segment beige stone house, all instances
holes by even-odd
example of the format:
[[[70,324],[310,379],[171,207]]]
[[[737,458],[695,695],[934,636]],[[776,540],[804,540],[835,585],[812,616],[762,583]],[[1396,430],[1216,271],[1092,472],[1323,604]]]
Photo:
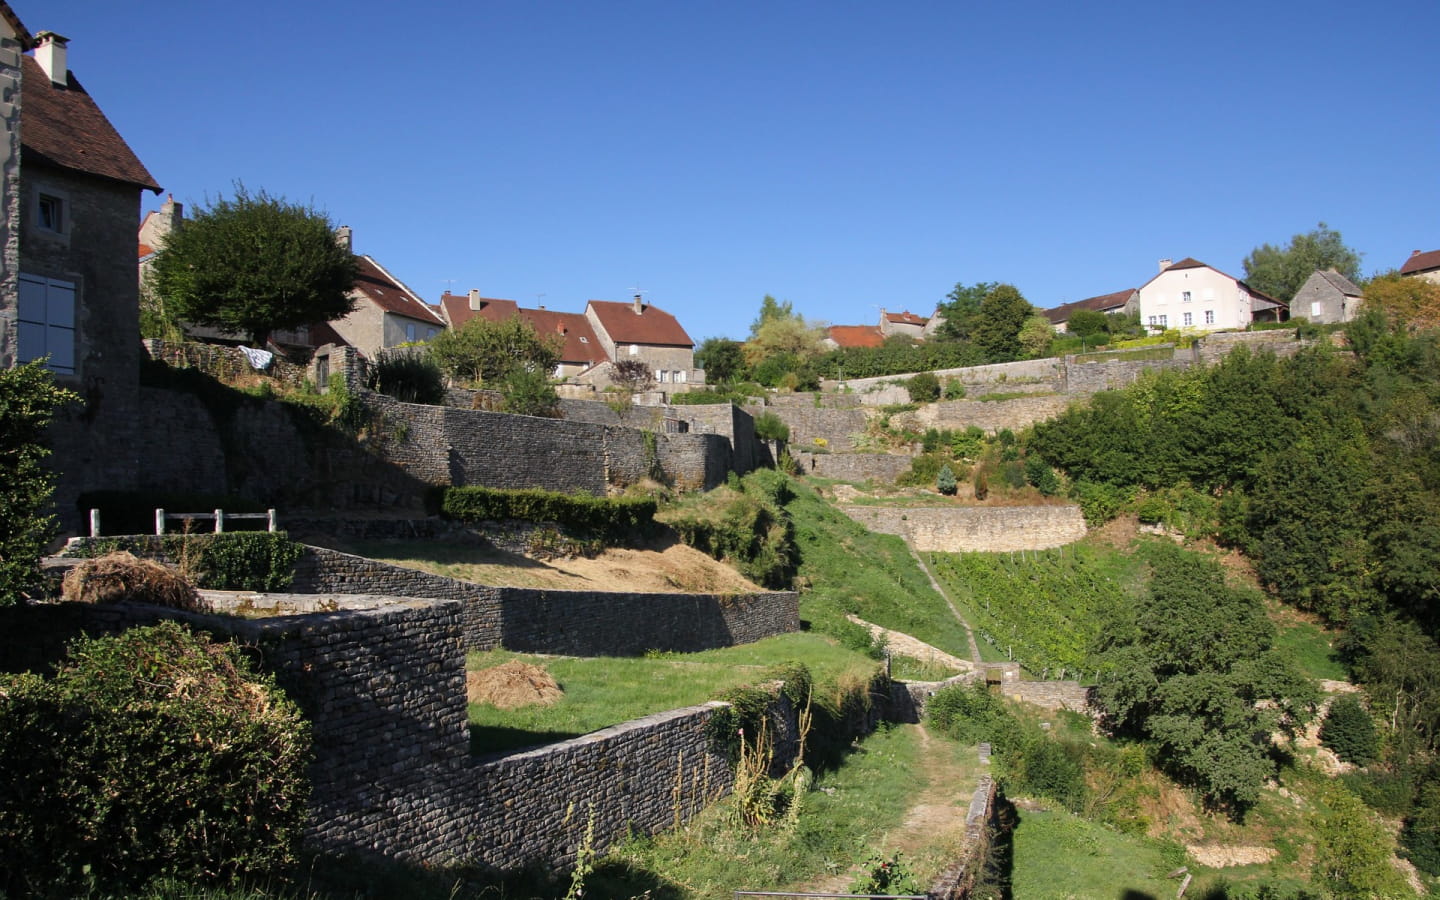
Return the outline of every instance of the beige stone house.
[[[900,313],[890,313],[881,307],[879,322],[879,330],[884,337],[899,336],[906,336],[921,341],[926,335],[925,328],[929,321],[926,317],[922,317],[912,313],[907,310]]]
[[[1411,255],[1402,265],[1399,271],[1402,276],[1422,278],[1431,282],[1440,283],[1440,250],[1425,251],[1415,250]]]
[[[1209,332],[1230,329],[1242,329],[1257,321],[1284,321],[1288,316],[1288,305],[1264,294],[1243,282],[1193,258],[1186,258],[1173,263],[1168,259],[1160,260],[1158,274],[1138,289],[1138,306],[1142,323],[1154,333],[1171,329]]]
[[[503,321],[516,315],[527,322],[539,335],[556,335],[560,340],[561,357],[553,376],[561,379],[576,377],[608,361],[605,351],[594,332],[590,322],[583,314],[552,311],[544,308],[532,309],[520,308],[514,301],[480,297],[479,290],[471,290],[467,296],[445,293],[441,299],[441,314],[450,328],[459,328],[476,316],[493,321]]]
[[[346,316],[328,323],[330,329],[346,343],[373,361],[384,350],[407,344],[432,340],[446,325],[438,312],[427,304],[413,291],[369,255],[356,255],[358,272],[351,296],[357,306]],[[350,238],[349,228],[341,227],[339,239],[348,246]]]
[[[592,300],[587,304],[585,316],[610,361],[633,359],[649,365],[659,389],[671,391],[686,389],[680,386],[703,382],[703,371],[694,368],[694,343],[672,314],[644,302],[638,294],[631,303]]]
[[[1305,282],[1292,300],[1290,306],[1292,317],[1302,317],[1313,323],[1326,324],[1349,322],[1358,315],[1363,299],[1362,289],[1332,268],[1327,270],[1314,272]]]

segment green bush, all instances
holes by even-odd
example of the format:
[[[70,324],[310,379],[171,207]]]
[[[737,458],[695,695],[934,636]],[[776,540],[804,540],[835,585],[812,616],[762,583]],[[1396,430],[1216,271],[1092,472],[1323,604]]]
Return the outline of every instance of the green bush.
[[[620,539],[634,532],[645,533],[653,529],[656,500],[646,497],[597,498],[588,494],[568,494],[538,489],[503,490],[475,486],[450,488],[445,491],[440,511],[446,517],[469,523],[512,520],[555,524],[612,539]]]
[[[559,397],[545,372],[523,367],[516,367],[505,374],[499,388],[502,397],[501,410],[510,414],[552,418],[559,417]]]
[[[37,583],[39,558],[56,529],[54,517],[47,512],[53,490],[53,475],[41,462],[50,452],[41,439],[56,407],[79,397],[58,387],[40,362],[0,370],[0,606],[15,604]]]
[[[1405,819],[1399,837],[1403,855],[1422,871],[1431,876],[1440,876],[1440,782],[1431,781],[1423,786],[1413,810]]]
[[[947,496],[952,496],[957,493],[958,487],[954,473],[949,465],[945,464],[941,468],[937,474],[936,485],[938,492]]]
[[[443,373],[426,348],[411,347],[392,351],[380,356],[368,374],[367,385],[369,389],[392,397],[402,402],[435,405],[443,403],[446,394]]]
[[[110,637],[77,641],[53,680],[25,674],[0,680],[0,753],[7,774],[0,795],[0,892],[7,896],[70,896],[134,890],[159,877],[217,884],[247,874],[270,872],[293,862],[304,824],[309,731],[297,708],[266,677],[254,673],[236,644],[212,644],[171,622]]]
[[[179,567],[183,575],[196,586],[204,589],[254,591],[281,591],[288,588],[293,578],[295,564],[304,553],[303,546],[290,540],[286,532],[226,532],[218,534],[169,534],[159,539],[159,553]],[[95,558],[116,550],[128,550],[142,556],[154,556],[156,551],[153,539],[142,537],[134,539],[104,539],[83,544],[78,555]]]
[[[1334,700],[1319,730],[1319,737],[1323,745],[1333,751],[1341,760],[1362,765],[1374,759],[1379,747],[1379,740],[1372,718],[1356,697],[1346,694]]]
[[[718,560],[731,562],[748,578],[772,589],[784,589],[790,587],[797,561],[793,524],[781,505],[748,492],[734,497],[725,504],[718,517],[702,517],[679,516],[670,518],[668,523],[678,534],[682,542]]]
[[[769,440],[788,441],[790,432],[789,428],[776,413],[767,411],[754,418],[754,432],[756,437],[761,440]]]
[[[926,702],[925,711],[927,719],[938,731],[962,744],[990,743],[995,753],[1013,752],[1019,749],[1023,740],[1022,727],[1006,708],[1002,700],[988,691],[982,682],[972,685],[953,685],[939,690]]]
[[[943,399],[952,401],[963,399],[966,394],[965,388],[962,382],[957,378],[947,378],[944,383],[942,394]]]
[[[941,386],[938,377],[932,372],[922,372],[913,376],[905,383],[912,402],[921,403],[934,402],[940,398]]]

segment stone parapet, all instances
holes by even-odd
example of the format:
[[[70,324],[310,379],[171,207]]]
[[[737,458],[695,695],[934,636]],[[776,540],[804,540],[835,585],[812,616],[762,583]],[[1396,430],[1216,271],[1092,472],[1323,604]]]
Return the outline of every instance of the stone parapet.
[[[1047,549],[1075,542],[1085,537],[1086,529],[1080,507],[1068,505],[1021,507],[914,507],[840,506],[841,511],[870,530],[904,537],[916,550],[924,552],[1000,552]]]

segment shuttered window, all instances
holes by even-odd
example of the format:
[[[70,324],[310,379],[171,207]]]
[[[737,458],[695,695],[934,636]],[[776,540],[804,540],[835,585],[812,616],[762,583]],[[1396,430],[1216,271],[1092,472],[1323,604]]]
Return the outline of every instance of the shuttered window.
[[[75,330],[76,288],[74,283],[21,273],[19,280],[18,340],[18,360],[23,363],[48,356],[47,368],[58,374],[75,375],[76,334]]]

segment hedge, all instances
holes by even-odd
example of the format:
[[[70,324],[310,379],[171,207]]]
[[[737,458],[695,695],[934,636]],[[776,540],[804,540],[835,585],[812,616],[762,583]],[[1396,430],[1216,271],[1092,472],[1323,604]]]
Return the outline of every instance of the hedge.
[[[511,520],[549,523],[617,539],[637,531],[646,532],[653,528],[657,503],[652,498],[601,498],[586,494],[568,494],[537,489],[500,490],[481,487],[454,487],[445,491],[441,513],[449,518],[468,523]]]

